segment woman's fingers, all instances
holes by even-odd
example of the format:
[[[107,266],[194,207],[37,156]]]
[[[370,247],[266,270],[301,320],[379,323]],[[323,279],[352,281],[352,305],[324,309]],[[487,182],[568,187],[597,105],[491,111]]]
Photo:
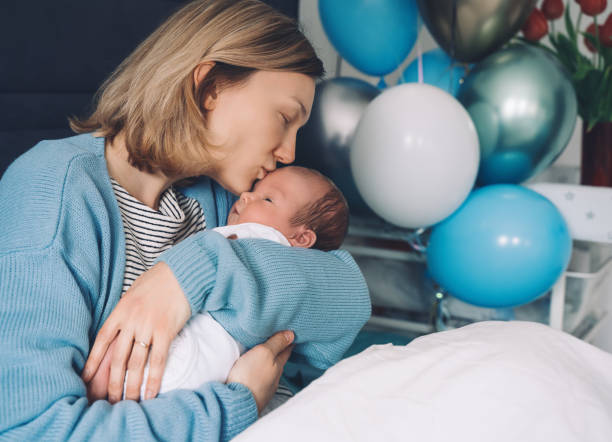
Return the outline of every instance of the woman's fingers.
[[[129,334],[126,330],[122,330],[117,339],[116,345],[112,357],[108,389],[108,402],[115,403],[122,399],[125,374],[127,361],[130,355],[133,345],[133,336],[130,330]]]
[[[97,334],[93,347],[90,352],[82,373],[82,378],[85,383],[89,383],[97,371],[107,351],[109,346],[116,336],[117,336],[118,330],[115,326],[112,313],[111,314]]]
[[[254,347],[242,355],[236,362],[229,373],[227,383],[237,382],[246,386],[252,393],[260,413],[274,394],[285,363],[291,352],[294,335],[291,331],[277,332],[264,343]]]
[[[277,363],[280,367],[280,369],[281,373],[292,352],[294,345],[290,345],[290,346],[286,348],[278,355],[276,359]]]
[[[159,390],[170,343],[191,316],[191,307],[178,282],[167,264],[160,262],[137,278],[131,287],[123,296],[101,329],[95,341],[85,366],[82,376],[84,381],[89,382],[97,370],[110,342],[116,338],[117,345],[113,353],[109,377],[108,398],[109,402],[118,402],[123,395],[125,372],[126,368],[134,372],[130,374],[126,388],[126,397],[134,399],[139,398],[143,369],[146,363],[149,352],[151,352],[151,375],[148,387],[153,398]],[[147,349],[136,343],[148,335],[149,339],[142,342],[151,346]]]
[[[115,345],[115,341],[113,341],[109,347],[100,365],[95,374],[87,384],[87,394],[89,402],[92,403],[98,400],[104,400],[107,398],[109,377],[110,373],[110,365],[112,360],[112,356]]]
[[[278,332],[271,337],[265,342],[262,345],[270,350],[275,358],[276,358],[284,351],[288,348],[293,341],[294,335],[292,331],[281,331],[283,332]]]
[[[127,365],[127,374],[125,395],[125,399],[138,401],[140,398],[140,393],[144,370],[149,353],[150,343],[149,345],[150,337],[145,340],[135,340],[131,351],[130,358]]]
[[[170,341],[165,334],[160,334],[155,336],[153,345],[151,349],[149,364],[149,370],[146,388],[145,397],[144,399],[153,399],[159,392],[162,378],[165,368],[167,357],[169,351]]]

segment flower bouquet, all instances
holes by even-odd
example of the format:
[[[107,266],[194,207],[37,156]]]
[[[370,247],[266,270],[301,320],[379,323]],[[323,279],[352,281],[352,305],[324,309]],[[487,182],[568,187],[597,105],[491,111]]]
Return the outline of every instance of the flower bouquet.
[[[575,23],[571,19],[568,5],[561,0],[544,0],[539,7],[535,7],[522,29],[525,40],[550,52],[562,63],[570,74],[578,100],[578,113],[582,117],[587,133],[599,122],[612,122],[612,12],[604,21],[600,16],[607,8],[607,0],[576,0],[580,7],[580,12]],[[565,33],[555,31],[555,21],[564,16]],[[588,51],[580,51],[578,38],[582,38]],[[540,41],[548,34],[548,46]],[[585,28],[583,22],[586,15],[588,21]]]

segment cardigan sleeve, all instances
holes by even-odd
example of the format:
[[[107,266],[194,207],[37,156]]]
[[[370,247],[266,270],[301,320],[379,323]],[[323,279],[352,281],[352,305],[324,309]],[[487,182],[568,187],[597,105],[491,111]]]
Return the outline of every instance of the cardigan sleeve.
[[[162,254],[159,259],[169,265],[187,297],[193,312],[208,311],[236,339],[248,348],[263,342],[276,331],[288,329],[295,333],[295,353],[302,355],[313,366],[324,369],[339,361],[371,314],[370,296],[365,281],[357,265],[347,251],[324,252],[319,250],[288,247],[262,239],[228,240],[215,231],[204,231],[191,236]]]
[[[193,391],[176,390],[144,402],[122,401],[113,405],[106,401],[97,401],[89,406],[86,396],[86,388],[79,376],[89,349],[89,332],[92,322],[93,300],[77,267],[70,264],[61,250],[52,245],[42,250],[0,253],[0,393],[0,439],[29,440],[229,440],[253,422],[257,416],[255,401],[250,391],[241,384],[208,383]]]

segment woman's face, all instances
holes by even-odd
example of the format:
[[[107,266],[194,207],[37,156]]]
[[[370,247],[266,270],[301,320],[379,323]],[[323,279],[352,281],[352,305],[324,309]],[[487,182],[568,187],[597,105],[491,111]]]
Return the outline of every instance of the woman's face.
[[[303,74],[287,72],[256,71],[242,84],[221,90],[215,98],[208,98],[205,105],[208,110],[207,127],[210,132],[210,141],[216,146],[220,146],[220,155],[215,154],[212,173],[207,173],[231,193],[238,194],[250,190],[257,179],[261,179],[268,173],[276,169],[276,162],[288,164],[294,161],[297,130],[304,125],[309,117],[314,97],[315,83],[311,77]]]

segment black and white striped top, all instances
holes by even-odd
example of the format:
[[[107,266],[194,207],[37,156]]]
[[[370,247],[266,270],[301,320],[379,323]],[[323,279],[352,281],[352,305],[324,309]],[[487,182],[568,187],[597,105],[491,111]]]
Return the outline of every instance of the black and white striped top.
[[[122,217],[126,242],[126,265],[122,291],[124,292],[131,286],[135,279],[152,266],[156,258],[164,251],[189,236],[206,228],[206,223],[203,211],[198,202],[194,199],[186,197],[172,187],[169,188],[161,195],[158,210],[153,210],[132,196],[115,180],[111,179],[112,184]]]

